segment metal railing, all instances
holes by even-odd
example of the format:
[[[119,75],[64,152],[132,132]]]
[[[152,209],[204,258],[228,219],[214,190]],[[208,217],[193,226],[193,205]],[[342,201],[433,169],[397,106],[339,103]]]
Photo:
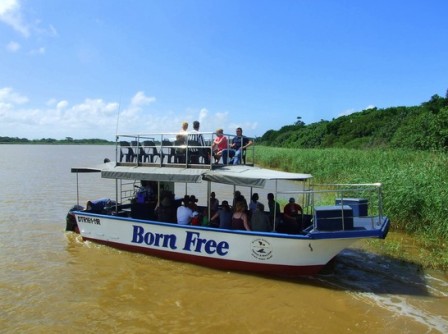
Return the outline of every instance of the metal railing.
[[[352,230],[356,227],[356,223],[362,221],[364,225],[368,224],[372,229],[381,225],[383,221],[382,186],[379,182],[370,184],[312,184],[306,189],[294,191],[277,191],[277,200],[285,200],[289,197],[294,197],[303,210],[303,214],[312,217],[312,229],[321,231],[342,230]]]
[[[232,164],[232,157],[235,152],[230,146],[236,136],[234,135],[225,135],[228,139],[229,147],[225,154],[228,154],[228,159],[221,158],[219,162],[215,164],[214,153],[214,147],[213,143],[217,135],[211,132],[187,132],[182,134],[176,133],[127,134],[121,134],[116,136],[116,158],[117,164],[139,166],[148,165],[167,166],[174,165],[188,167],[193,167],[211,168],[215,165]],[[240,164],[244,164],[253,165],[255,159],[254,140],[248,137],[244,137],[253,144],[241,151]]]

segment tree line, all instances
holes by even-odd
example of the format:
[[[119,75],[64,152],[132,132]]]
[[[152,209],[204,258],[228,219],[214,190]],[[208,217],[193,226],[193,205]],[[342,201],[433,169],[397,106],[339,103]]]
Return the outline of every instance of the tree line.
[[[95,145],[102,144],[100,145],[107,144],[114,144],[114,142],[106,141],[108,140],[94,138],[92,139],[74,139],[70,137],[66,137],[65,139],[59,140],[51,138],[47,138],[37,139],[30,140],[25,138],[12,137],[8,137],[0,136],[0,144],[97,144]]]
[[[351,148],[355,149],[378,148],[398,148],[402,149],[448,151],[448,90],[445,98],[433,94],[430,100],[418,106],[406,107],[402,106],[382,109],[373,108],[358,112],[329,121],[322,120],[308,125],[301,121],[301,116],[294,124],[284,126],[279,130],[269,130],[261,137],[257,139],[257,144],[268,146],[291,148]]]

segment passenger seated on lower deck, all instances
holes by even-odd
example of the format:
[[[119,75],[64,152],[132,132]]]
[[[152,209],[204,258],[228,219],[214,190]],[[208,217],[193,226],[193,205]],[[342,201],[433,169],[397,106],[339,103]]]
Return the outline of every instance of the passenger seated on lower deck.
[[[138,190],[136,196],[137,203],[142,203],[151,201],[155,199],[154,186],[150,181],[145,180],[141,180],[141,185]]]
[[[238,201],[236,205],[235,211],[232,216],[232,229],[237,230],[246,230],[250,231],[251,230],[249,225],[248,218],[246,213],[247,205],[242,201]]]
[[[189,206],[190,200],[190,196],[186,195],[185,194],[183,201],[183,205],[179,206],[177,209],[177,223],[180,225],[186,225],[190,224],[193,212],[191,208]]]
[[[234,196],[232,206],[234,211],[236,210],[237,206],[236,207],[237,202],[243,202],[244,208],[244,210],[247,210],[248,208],[247,202],[245,198],[238,189],[234,192]]]
[[[171,223],[175,223],[177,222],[176,211],[176,207],[174,203],[174,197],[172,193],[170,192],[166,192],[161,195],[162,199],[155,211],[157,215],[158,221]]]
[[[255,231],[268,232],[272,231],[272,226],[269,219],[268,215],[264,212],[264,206],[261,202],[257,202],[255,211],[252,214],[250,224],[252,231]]]
[[[288,204],[285,205],[283,213],[283,221],[277,225],[277,232],[281,233],[294,234],[299,234],[303,229],[302,223],[303,221],[303,211],[301,206],[295,203],[295,199],[291,197],[289,200]]]
[[[295,203],[295,200],[292,196],[289,200],[288,204],[285,205],[283,212],[283,216],[285,221],[288,222],[297,222],[297,221],[299,217],[303,212],[302,208],[299,204]]]
[[[219,228],[226,229],[232,229],[232,217],[233,213],[229,205],[228,201],[224,200],[222,203],[221,208],[211,217],[212,225],[216,224],[217,219],[218,221]]]
[[[269,217],[272,225],[275,226],[281,222],[281,214],[279,202],[275,201],[274,194],[272,193],[268,193],[267,195],[269,211]]]
[[[210,207],[211,216],[212,216],[218,211],[219,207],[219,201],[216,197],[216,196],[215,192],[211,192],[209,201]]]
[[[94,200],[86,202],[86,207],[85,211],[91,212],[94,213],[105,213],[106,209],[114,205],[114,202],[110,200],[112,199],[107,198],[104,198],[100,199]]]

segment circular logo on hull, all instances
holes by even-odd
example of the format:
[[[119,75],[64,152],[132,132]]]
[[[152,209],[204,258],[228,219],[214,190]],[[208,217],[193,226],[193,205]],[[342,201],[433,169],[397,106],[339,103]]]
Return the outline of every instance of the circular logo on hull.
[[[262,238],[254,239],[251,243],[251,252],[252,256],[260,260],[266,260],[271,259],[273,255],[272,253],[272,249],[270,243],[266,240]]]

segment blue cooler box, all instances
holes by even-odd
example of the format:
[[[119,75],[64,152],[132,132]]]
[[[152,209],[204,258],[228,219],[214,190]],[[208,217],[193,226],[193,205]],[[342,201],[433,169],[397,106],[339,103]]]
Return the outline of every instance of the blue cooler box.
[[[316,229],[322,231],[327,231],[348,230],[353,229],[353,211],[351,207],[347,205],[337,205],[335,206],[321,206],[315,207],[314,219],[316,223]]]
[[[368,201],[367,199],[359,198],[336,198],[335,203],[337,205],[341,205],[341,204],[350,206],[352,208],[353,212],[353,216],[356,217],[368,216]]]

